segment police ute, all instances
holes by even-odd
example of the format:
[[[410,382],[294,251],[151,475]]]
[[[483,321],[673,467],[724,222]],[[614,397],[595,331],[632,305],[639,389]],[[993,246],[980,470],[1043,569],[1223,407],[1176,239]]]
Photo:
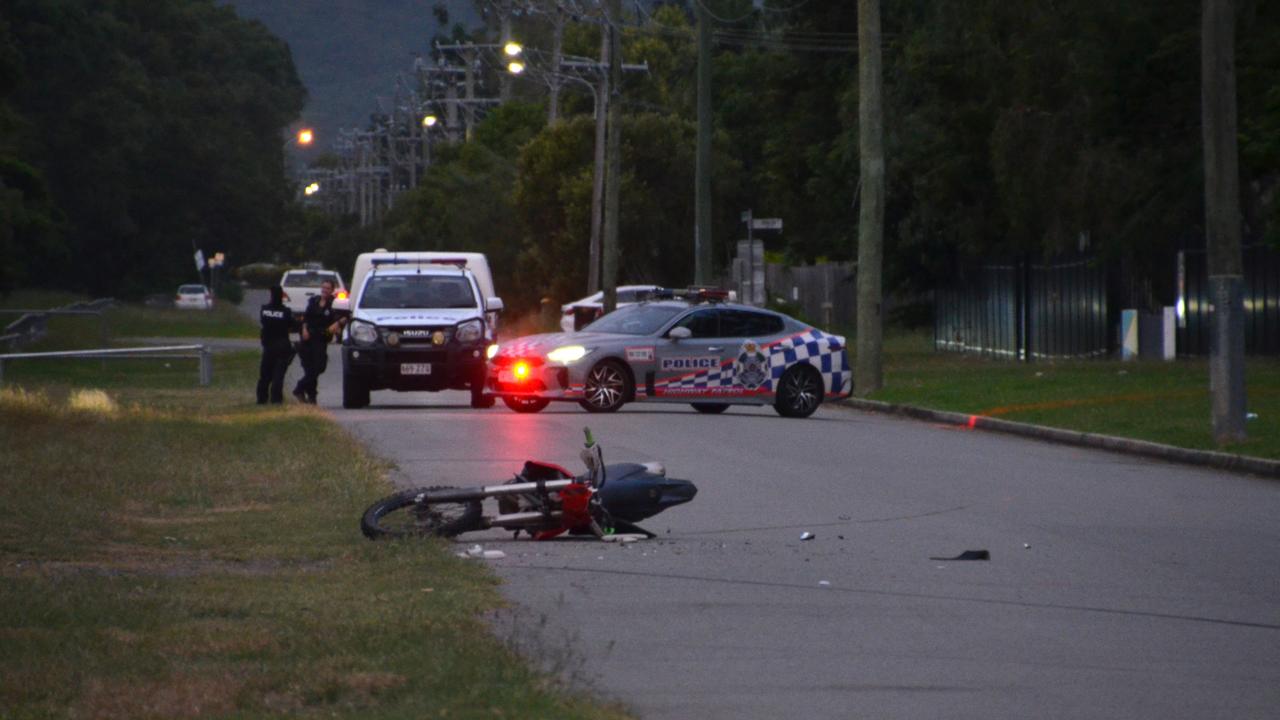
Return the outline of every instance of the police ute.
[[[487,366],[485,351],[495,338],[490,318],[503,309],[502,299],[487,296],[463,259],[435,258],[430,261],[406,258],[375,258],[352,295],[351,319],[343,333],[343,408],[367,407],[372,390],[423,391],[470,389],[472,407],[488,407],[494,403],[484,390]]]

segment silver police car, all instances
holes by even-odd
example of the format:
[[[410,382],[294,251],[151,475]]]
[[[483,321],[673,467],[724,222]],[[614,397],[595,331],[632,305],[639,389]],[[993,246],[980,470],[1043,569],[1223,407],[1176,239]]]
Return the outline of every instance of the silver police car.
[[[824,399],[847,397],[852,391],[852,374],[843,337],[829,334],[782,314],[758,308],[722,302],[725,293],[702,290],[678,297],[668,291],[665,297],[620,308],[575,333],[540,334],[514,339],[489,347],[490,362],[486,390],[517,412],[538,412],[554,401],[574,401],[590,412],[612,412],[631,401],[687,402],[701,413],[721,413],[731,405],[772,405],[781,416],[802,418],[811,415]]]

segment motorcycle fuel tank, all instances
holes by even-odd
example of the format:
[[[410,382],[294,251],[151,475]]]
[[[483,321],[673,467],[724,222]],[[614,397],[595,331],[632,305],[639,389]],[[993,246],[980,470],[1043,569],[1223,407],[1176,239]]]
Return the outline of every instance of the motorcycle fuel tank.
[[[651,472],[644,464],[629,464],[606,465],[605,483],[598,491],[600,501],[609,514],[619,520],[634,522],[650,517],[668,508],[688,502],[697,494],[697,487],[690,481],[675,479]]]

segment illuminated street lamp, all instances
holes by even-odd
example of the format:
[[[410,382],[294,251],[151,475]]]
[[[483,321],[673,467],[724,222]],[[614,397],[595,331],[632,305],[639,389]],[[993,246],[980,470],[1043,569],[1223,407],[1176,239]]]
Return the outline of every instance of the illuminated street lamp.
[[[308,128],[304,128],[297,133],[297,143],[303,146],[310,145],[314,139],[314,135],[312,130]]]
[[[522,54],[522,46],[518,43],[514,41],[509,41],[504,46],[504,51],[507,56],[513,58]]]
[[[429,114],[424,116],[422,120],[422,125],[427,128],[433,127],[438,121],[438,118],[433,114]]]
[[[510,73],[517,75],[522,73],[525,69],[525,65],[518,61],[513,61],[508,64],[507,68]]]
[[[318,182],[313,182],[304,188],[304,194],[309,196],[314,194],[320,190],[320,186]]]

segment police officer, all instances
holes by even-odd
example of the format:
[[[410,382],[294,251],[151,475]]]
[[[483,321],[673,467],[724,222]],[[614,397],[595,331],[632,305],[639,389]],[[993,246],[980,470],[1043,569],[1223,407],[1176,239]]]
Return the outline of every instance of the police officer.
[[[304,374],[293,390],[293,395],[302,402],[315,404],[317,396],[318,377],[327,369],[327,343],[339,333],[346,320],[333,310],[334,283],[326,279],[321,285],[321,295],[311,297],[304,312],[300,333],[299,354]]]
[[[284,295],[282,287],[277,285],[270,288],[270,302],[261,306],[260,313],[262,356],[257,391],[257,402],[262,405],[269,401],[280,404],[283,400],[283,385],[286,372],[293,358],[293,350],[290,340],[290,332],[294,322],[293,313],[283,302]]]

